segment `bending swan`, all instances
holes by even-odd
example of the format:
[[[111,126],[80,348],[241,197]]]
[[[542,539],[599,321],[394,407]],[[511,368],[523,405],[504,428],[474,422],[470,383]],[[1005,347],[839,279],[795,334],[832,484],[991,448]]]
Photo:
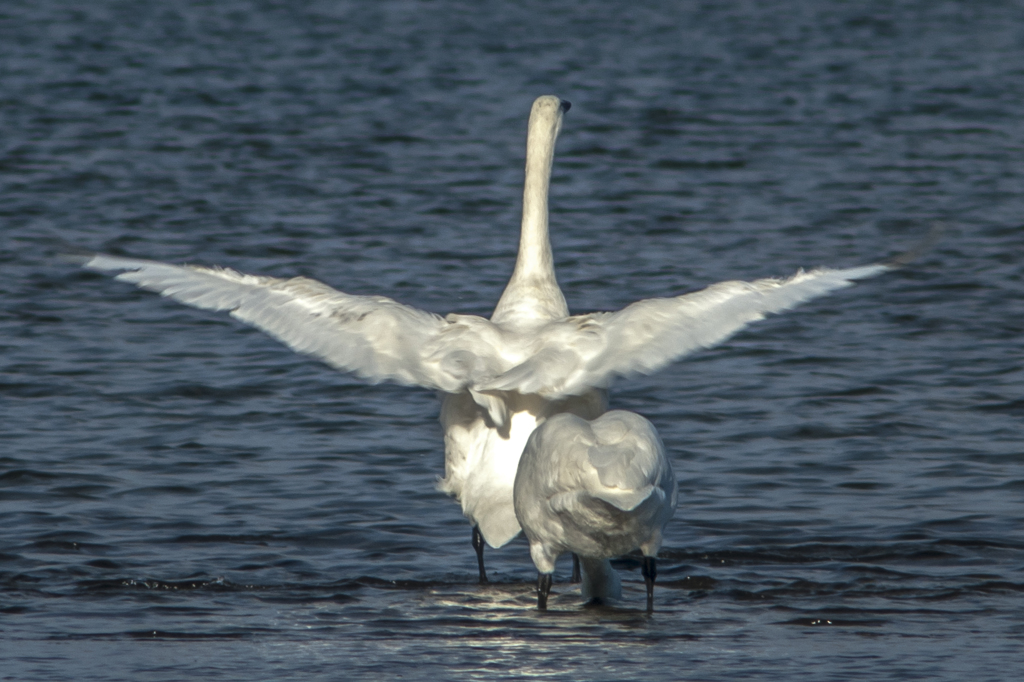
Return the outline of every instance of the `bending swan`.
[[[514,484],[514,508],[530,544],[531,556],[538,571],[538,608],[545,611],[557,557],[568,550],[578,556],[582,569],[582,596],[589,601],[621,598],[621,583],[609,560],[638,548],[643,552],[642,571],[647,590],[647,611],[653,610],[653,588],[656,575],[656,555],[662,543],[662,531],[677,506],[677,482],[662,443],[653,425],[640,415],[616,409],[590,422],[569,414],[556,415],[537,428],[530,437],[521,458]]]
[[[483,560],[483,541],[497,549],[520,532],[513,505],[513,485],[520,456],[530,433],[547,417],[566,411],[591,420],[605,411],[604,391],[615,377],[652,372],[691,352],[716,345],[754,321],[891,269],[881,264],[838,270],[801,271],[790,278],[723,282],[681,297],[641,300],[617,312],[570,316],[555,276],[548,232],[548,192],[555,144],[568,103],[551,95],[536,99],[529,118],[521,238],[514,272],[490,319],[453,313],[443,317],[378,296],[352,296],[309,278],[280,279],[247,275],[228,269],[172,264],[97,254],[84,260],[84,268],[117,274],[115,278],[198,308],[228,312],[235,318],[265,332],[295,350],[374,383],[386,381],[432,389],[442,393],[441,421],[445,431],[445,476],[438,487],[457,498],[472,526],[481,582],[486,582]]]

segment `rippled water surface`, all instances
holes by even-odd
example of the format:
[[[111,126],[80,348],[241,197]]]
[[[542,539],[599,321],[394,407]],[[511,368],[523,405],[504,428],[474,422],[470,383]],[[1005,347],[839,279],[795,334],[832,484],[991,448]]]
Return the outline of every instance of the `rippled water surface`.
[[[1024,666],[1024,266],[1024,16],[1015,2],[397,2],[93,2],[8,0],[0,8],[0,675],[15,680],[514,679],[1014,680]],[[573,311],[615,310],[639,298],[679,294],[724,279],[790,274],[801,266],[852,266],[894,256],[942,222],[945,237],[910,267],[776,317],[652,377],[619,382],[610,403],[651,418],[671,451],[682,494],[660,558],[655,614],[646,616],[637,558],[621,560],[626,600],[616,608],[583,608],[563,565],[548,614],[534,611],[534,571],[523,539],[487,554],[493,584],[478,586],[468,523],[434,484],[444,465],[436,398],[427,391],[361,384],[222,316],[188,309],[57,260],[62,251],[87,250],[229,266],[252,274],[312,276],[353,294],[383,294],[431,311],[489,314],[510,272],[516,247],[526,117],[533,97],[547,92],[570,99],[552,183],[552,232],[560,281]]]

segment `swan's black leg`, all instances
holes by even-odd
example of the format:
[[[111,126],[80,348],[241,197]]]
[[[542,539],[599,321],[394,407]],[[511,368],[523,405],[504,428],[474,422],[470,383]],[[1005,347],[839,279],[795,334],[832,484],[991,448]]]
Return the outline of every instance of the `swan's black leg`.
[[[552,584],[552,573],[538,573],[537,591],[538,597],[538,610],[546,610],[548,597]]]
[[[484,584],[489,582],[485,571],[484,560],[484,539],[477,526],[474,526],[472,530],[472,545],[477,555],[479,574],[479,583]]]
[[[580,561],[578,555],[572,552],[572,572],[570,580],[571,583],[577,583],[581,582]]]
[[[645,580],[647,595],[647,612],[653,612],[653,593],[654,585],[657,574],[655,557],[651,556],[644,556],[641,567],[643,576]]]

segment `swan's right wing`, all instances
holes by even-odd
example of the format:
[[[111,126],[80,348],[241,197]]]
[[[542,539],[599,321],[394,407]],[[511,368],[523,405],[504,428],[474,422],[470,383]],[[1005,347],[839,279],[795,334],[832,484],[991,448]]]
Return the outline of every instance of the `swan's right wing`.
[[[347,295],[317,281],[303,277],[284,279],[246,275],[228,269],[172,265],[159,262],[98,254],[82,261],[83,268],[117,274],[115,278],[197,308],[228,312],[237,319],[261,330],[298,352],[318,358],[334,368],[353,373],[372,382],[388,381],[452,392],[460,390],[466,383],[464,376],[456,376],[429,354],[450,324],[437,315],[400,304],[385,297]]]
[[[577,316],[547,326],[531,358],[478,386],[477,391],[514,390],[524,393],[535,393],[551,399],[581,394],[592,388],[607,387],[614,377],[652,373],[667,364],[699,349],[712,347],[770,313],[778,313],[809,300],[852,285],[854,281],[874,276],[893,269],[890,265],[879,264],[841,270],[819,269],[807,272],[801,271],[789,279],[764,279],[751,282],[733,281],[718,283],[700,291],[672,298],[641,300],[615,313],[599,313]]]

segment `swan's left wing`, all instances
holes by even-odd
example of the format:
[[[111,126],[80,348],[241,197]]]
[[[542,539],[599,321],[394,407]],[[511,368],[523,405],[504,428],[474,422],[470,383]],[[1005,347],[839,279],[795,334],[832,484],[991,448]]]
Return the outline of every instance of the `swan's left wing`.
[[[551,399],[581,394],[594,387],[607,387],[614,377],[651,373],[671,362],[699,349],[712,347],[770,313],[778,313],[809,300],[852,285],[854,281],[874,276],[894,268],[890,265],[878,264],[848,269],[819,269],[807,272],[801,271],[789,279],[764,279],[751,282],[733,281],[718,283],[700,291],[672,298],[642,300],[614,313],[597,313],[572,317],[549,325],[542,330],[535,351],[530,358],[493,379],[477,385],[479,391],[514,390],[523,393],[535,393]]]
[[[242,274],[229,269],[173,265],[147,260],[117,257],[99,254],[83,260],[83,268],[104,272],[117,272],[116,278],[197,308],[228,312],[237,319],[261,330],[298,352],[315,357],[337,369],[351,372],[372,382],[388,381],[452,392],[460,390],[465,384],[465,376],[452,375],[452,362],[440,362],[429,354],[450,324],[437,315],[400,304],[385,297],[348,295],[315,280],[302,277],[283,279]]]

